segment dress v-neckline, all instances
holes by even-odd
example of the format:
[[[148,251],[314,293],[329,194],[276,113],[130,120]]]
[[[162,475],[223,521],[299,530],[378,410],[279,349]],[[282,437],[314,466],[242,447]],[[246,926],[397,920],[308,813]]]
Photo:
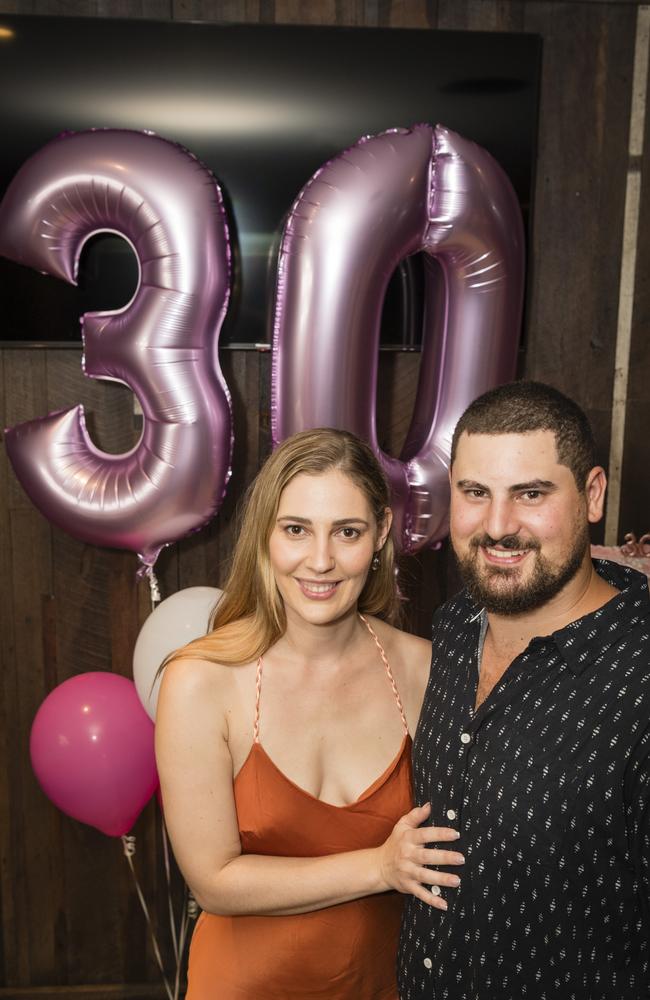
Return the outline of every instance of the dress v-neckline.
[[[404,729],[403,739],[396,755],[388,766],[353,802],[339,805],[320,799],[312,794],[289,778],[275,763],[265,750],[259,739],[260,723],[260,699],[262,687],[262,673],[263,659],[261,655],[257,661],[255,708],[253,735],[253,743],[245,760],[234,779],[235,784],[255,753],[261,753],[262,757],[283,781],[302,795],[319,804],[338,810],[351,809],[367,799],[385,783],[398,765],[411,738],[409,733],[407,721],[399,693],[384,649],[376,633],[365,616],[358,612],[358,616],[373,640],[386,670],[386,674],[391,686]]]
[[[246,759],[234,779],[235,786],[255,753],[261,754],[263,758],[284,783],[313,802],[326,807],[339,810],[351,809],[368,799],[384,785],[398,766],[411,740],[410,734],[406,732],[403,737],[401,744],[396,755],[381,774],[370,783],[359,795],[356,799],[349,803],[340,804],[332,803],[317,797],[299,785],[285,774],[272,759],[259,741],[253,743]]]

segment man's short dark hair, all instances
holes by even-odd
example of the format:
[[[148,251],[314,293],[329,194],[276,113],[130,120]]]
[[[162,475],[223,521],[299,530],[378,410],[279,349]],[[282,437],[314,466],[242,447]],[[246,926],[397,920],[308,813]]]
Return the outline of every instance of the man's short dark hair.
[[[462,433],[495,435],[549,430],[554,433],[558,462],[570,468],[580,492],[584,490],[588,473],[596,464],[594,439],[587,417],[575,402],[551,386],[539,382],[522,380],[500,386],[485,393],[472,402],[457,422],[452,441],[451,464],[455,458],[459,439]]]

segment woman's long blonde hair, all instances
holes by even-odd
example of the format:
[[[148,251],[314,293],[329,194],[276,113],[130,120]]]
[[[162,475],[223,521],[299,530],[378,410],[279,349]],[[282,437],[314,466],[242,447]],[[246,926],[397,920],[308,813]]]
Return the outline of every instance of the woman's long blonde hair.
[[[348,476],[367,498],[379,530],[384,522],[386,508],[390,506],[390,492],[381,467],[370,447],[349,432],[325,428],[301,432],[285,440],[267,460],[245,494],[231,568],[224,593],[212,614],[208,634],[169,656],[162,666],[179,657],[199,658],[230,665],[248,663],[263,655],[286,631],[286,617],[283,602],[276,586],[269,555],[269,539],[275,523],[281,494],[290,481],[299,474],[317,475],[334,468]],[[369,573],[358,603],[359,611],[394,622],[399,610],[393,543],[390,534],[380,552],[378,568]]]

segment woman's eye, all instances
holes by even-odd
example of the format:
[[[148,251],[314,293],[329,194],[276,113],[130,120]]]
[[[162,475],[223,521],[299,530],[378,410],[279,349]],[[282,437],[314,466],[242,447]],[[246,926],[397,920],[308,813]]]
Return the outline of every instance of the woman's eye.
[[[288,525],[284,528],[287,534],[292,537],[301,537],[304,532],[304,527],[301,525],[294,524],[292,525]]]
[[[359,537],[360,533],[359,530],[351,527],[342,527],[341,532],[342,536],[347,539],[353,539]]]

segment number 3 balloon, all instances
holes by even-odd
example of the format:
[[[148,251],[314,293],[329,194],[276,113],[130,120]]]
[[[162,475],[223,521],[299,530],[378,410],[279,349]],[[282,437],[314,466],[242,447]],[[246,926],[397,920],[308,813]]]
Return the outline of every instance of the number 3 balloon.
[[[145,566],[152,566],[164,545],[200,528],[218,510],[229,476],[232,447],[230,397],[218,364],[217,342],[229,295],[230,257],[225,214],[220,190],[210,172],[183,148],[150,134],[117,129],[64,134],[33,155],[16,174],[0,206],[0,255],[75,284],[79,256],[85,242],[97,232],[113,231],[130,241],[139,262],[140,282],[132,301],[120,311],[87,314],[82,318],[85,375],[126,383],[138,397],[145,419],[139,443],[125,455],[110,455],[99,450],[87,435],[82,405],[15,426],[6,432],[7,450],[17,476],[35,505],[54,523],[85,542],[134,550]]]
[[[272,422],[275,443],[297,431],[324,425],[350,430],[369,442],[383,462],[392,487],[397,539],[408,552],[439,541],[447,532],[449,453],[454,426],[466,406],[480,393],[514,376],[523,292],[523,229],[517,200],[506,175],[486,151],[441,126],[420,125],[365,138],[321,168],[301,192],[290,213],[281,244],[276,295],[273,353]],[[388,281],[401,259],[422,250],[428,259],[422,357],[413,418],[401,461],[382,452],[378,444],[375,419],[377,362],[382,305]]]
[[[442,539],[447,530],[449,449],[454,426],[465,406],[484,390],[514,376],[523,289],[523,231],[516,197],[504,173],[484,150],[444,128],[422,125],[364,139],[320,169],[295,201],[283,237],[279,260],[273,347],[272,424],[276,443],[298,430],[321,425],[348,428],[369,441],[381,458],[392,486],[398,540],[411,552]],[[109,130],[62,136],[22,166],[0,206],[0,253],[73,283],[83,243],[97,231],[116,231],[130,240],[140,262],[141,282],[132,302],[121,311],[84,316],[86,375],[124,382],[136,392],[145,416],[141,442],[125,456],[102,454],[87,437],[81,406],[19,425],[6,432],[7,449],[19,479],[36,505],[54,522],[86,542],[134,549],[150,567],[164,544],[201,527],[217,510],[228,479],[232,440],[228,392],[218,366],[216,347],[229,290],[229,252],[222,198],[213,177],[185,150],[150,134]],[[412,423],[400,461],[380,451],[375,426],[377,353],[382,304],[389,278],[401,259],[420,250],[428,257],[422,361]]]

